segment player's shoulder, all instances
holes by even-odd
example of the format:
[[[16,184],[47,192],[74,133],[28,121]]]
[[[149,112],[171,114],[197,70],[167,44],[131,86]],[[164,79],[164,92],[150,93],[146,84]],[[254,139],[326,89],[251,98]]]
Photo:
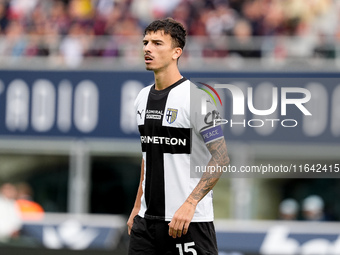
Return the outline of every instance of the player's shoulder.
[[[142,88],[138,95],[138,96],[142,96],[149,93],[151,88],[153,85],[154,84],[152,84],[147,86],[143,88]]]
[[[205,92],[204,91],[201,87],[202,86],[200,86],[195,83],[191,81],[190,82],[190,94],[192,99],[208,98],[207,97],[207,93]]]
[[[146,98],[147,98],[151,88],[154,85],[151,85],[153,84],[149,85],[141,89],[137,96],[135,100],[135,104],[139,103],[141,101]]]
[[[178,90],[183,90],[181,91],[187,90],[191,93],[203,95],[205,94],[200,88],[197,84],[186,78],[185,79],[181,84],[178,84],[181,86],[176,86],[175,89]]]

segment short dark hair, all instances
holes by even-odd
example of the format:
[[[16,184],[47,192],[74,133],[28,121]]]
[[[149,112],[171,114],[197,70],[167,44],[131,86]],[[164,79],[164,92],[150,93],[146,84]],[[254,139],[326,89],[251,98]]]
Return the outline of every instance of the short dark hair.
[[[172,45],[175,47],[179,47],[182,49],[184,48],[186,41],[186,31],[183,25],[175,20],[171,18],[165,18],[167,19],[156,20],[151,23],[145,28],[144,33],[144,37],[147,33],[154,32],[161,30],[163,30],[165,34],[169,34],[170,35],[172,39],[174,44]]]

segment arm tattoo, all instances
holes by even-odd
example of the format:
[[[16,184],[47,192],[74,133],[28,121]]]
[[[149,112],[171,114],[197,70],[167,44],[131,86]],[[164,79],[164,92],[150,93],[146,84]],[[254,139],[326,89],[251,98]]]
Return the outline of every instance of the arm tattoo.
[[[229,159],[226,144],[224,138],[222,138],[208,144],[207,143],[207,147],[210,152],[212,156],[207,166],[219,166],[223,167],[229,165]],[[193,191],[190,196],[195,200],[200,201],[215,185],[219,179],[223,172],[214,171],[216,172],[211,173],[207,170],[202,176],[198,184]]]

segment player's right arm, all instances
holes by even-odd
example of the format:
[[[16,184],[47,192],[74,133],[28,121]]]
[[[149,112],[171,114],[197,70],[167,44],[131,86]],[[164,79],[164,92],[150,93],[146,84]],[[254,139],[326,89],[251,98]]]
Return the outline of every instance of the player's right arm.
[[[141,205],[141,198],[143,193],[142,184],[144,177],[144,159],[142,159],[141,168],[141,172],[140,181],[134,206],[127,222],[128,230],[128,234],[130,235],[133,224],[133,221],[135,217],[138,213],[140,209]]]

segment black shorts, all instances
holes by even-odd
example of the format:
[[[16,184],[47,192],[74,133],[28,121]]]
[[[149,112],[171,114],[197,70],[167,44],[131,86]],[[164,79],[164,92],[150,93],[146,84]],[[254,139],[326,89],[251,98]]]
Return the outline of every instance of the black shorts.
[[[216,255],[218,254],[215,230],[214,227],[213,222],[191,222],[187,234],[180,237],[174,238],[170,237],[168,233],[169,229],[168,222],[156,220],[151,220],[145,219],[137,215],[134,219],[133,227],[132,227],[131,232],[129,250],[128,255],[164,255],[168,254],[185,255]]]

